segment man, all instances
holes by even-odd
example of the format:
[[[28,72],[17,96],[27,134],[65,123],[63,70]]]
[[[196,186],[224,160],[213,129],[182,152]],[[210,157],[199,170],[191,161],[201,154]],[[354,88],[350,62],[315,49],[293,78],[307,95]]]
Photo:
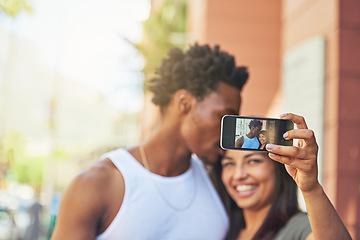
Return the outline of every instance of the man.
[[[258,136],[261,130],[262,126],[262,122],[258,120],[252,119],[249,124],[250,132],[244,136],[242,136],[239,138],[237,140],[235,144],[235,148],[243,148],[258,149],[260,145],[260,143],[258,139]]]
[[[246,67],[236,67],[233,56],[221,51],[218,46],[212,49],[208,45],[200,46],[196,44],[184,53],[179,49],[172,49],[169,53],[168,59],[163,60],[155,78],[149,81],[148,89],[154,93],[153,102],[161,107],[161,123],[159,129],[144,144],[127,150],[119,149],[104,155],[103,159],[86,171],[75,178],[65,193],[61,202],[57,222],[52,239],[203,239],[224,239],[228,228],[228,219],[224,208],[203,164],[215,164],[223,153],[219,146],[221,117],[226,114],[238,114],[240,103],[240,92],[248,77]],[[192,156],[194,152],[203,162]]]

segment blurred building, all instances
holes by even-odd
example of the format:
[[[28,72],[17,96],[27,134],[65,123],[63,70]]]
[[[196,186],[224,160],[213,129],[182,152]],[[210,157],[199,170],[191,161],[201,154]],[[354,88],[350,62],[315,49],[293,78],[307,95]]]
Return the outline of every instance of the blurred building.
[[[360,2],[355,0],[300,0],[253,1],[235,0],[224,1],[216,0],[188,0],[188,29],[191,36],[190,42],[198,41],[199,43],[220,44],[222,49],[235,54],[238,65],[247,65],[251,75],[242,95],[241,115],[277,117],[283,112],[289,111],[305,116],[309,127],[314,130],[320,147],[320,180],[332,202],[335,206],[354,239],[360,239],[360,146],[356,138],[360,133],[360,109],[356,103],[360,88]]]
[[[31,155],[48,156],[49,162],[51,162],[53,151],[58,150],[66,152],[69,158],[57,165],[53,162],[46,166],[44,172],[58,181],[51,183],[63,187],[77,174],[84,168],[94,161],[103,153],[112,148],[130,146],[137,142],[139,137],[137,127],[138,114],[125,114],[108,103],[100,92],[60,75],[56,68],[51,68],[42,62],[36,45],[29,41],[5,30],[0,28],[0,136],[10,132],[19,134],[26,141],[26,154]],[[1,159],[5,167],[6,159]]]

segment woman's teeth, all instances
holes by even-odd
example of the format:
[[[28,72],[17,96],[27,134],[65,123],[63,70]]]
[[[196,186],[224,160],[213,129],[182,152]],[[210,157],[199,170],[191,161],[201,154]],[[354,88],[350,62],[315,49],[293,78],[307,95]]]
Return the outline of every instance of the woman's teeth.
[[[252,185],[238,185],[237,187],[236,185],[236,190],[239,192],[245,192],[250,191],[256,188],[256,186]]]

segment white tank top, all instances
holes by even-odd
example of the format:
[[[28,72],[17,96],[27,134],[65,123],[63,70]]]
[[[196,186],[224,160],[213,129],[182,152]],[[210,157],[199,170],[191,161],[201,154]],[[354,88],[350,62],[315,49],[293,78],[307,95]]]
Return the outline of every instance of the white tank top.
[[[143,240],[147,239],[152,240],[196,240],[200,239],[213,240],[217,240],[224,239],[228,230],[229,222],[225,209],[210,179],[202,162],[196,157],[191,157],[191,164],[188,170],[184,173],[178,176],[172,177],[164,177],[150,172],[146,169],[127,151],[123,149],[118,149],[104,155],[102,159],[109,158],[119,170],[123,176],[125,183],[125,192],[123,202],[121,207],[113,221],[105,231],[96,238],[99,240]]]

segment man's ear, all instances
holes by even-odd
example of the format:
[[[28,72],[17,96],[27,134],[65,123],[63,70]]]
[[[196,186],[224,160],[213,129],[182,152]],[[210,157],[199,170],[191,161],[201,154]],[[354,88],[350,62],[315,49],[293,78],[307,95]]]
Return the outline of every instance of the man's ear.
[[[175,93],[174,98],[176,106],[182,113],[188,113],[192,107],[194,97],[191,93],[184,89],[180,89]]]

